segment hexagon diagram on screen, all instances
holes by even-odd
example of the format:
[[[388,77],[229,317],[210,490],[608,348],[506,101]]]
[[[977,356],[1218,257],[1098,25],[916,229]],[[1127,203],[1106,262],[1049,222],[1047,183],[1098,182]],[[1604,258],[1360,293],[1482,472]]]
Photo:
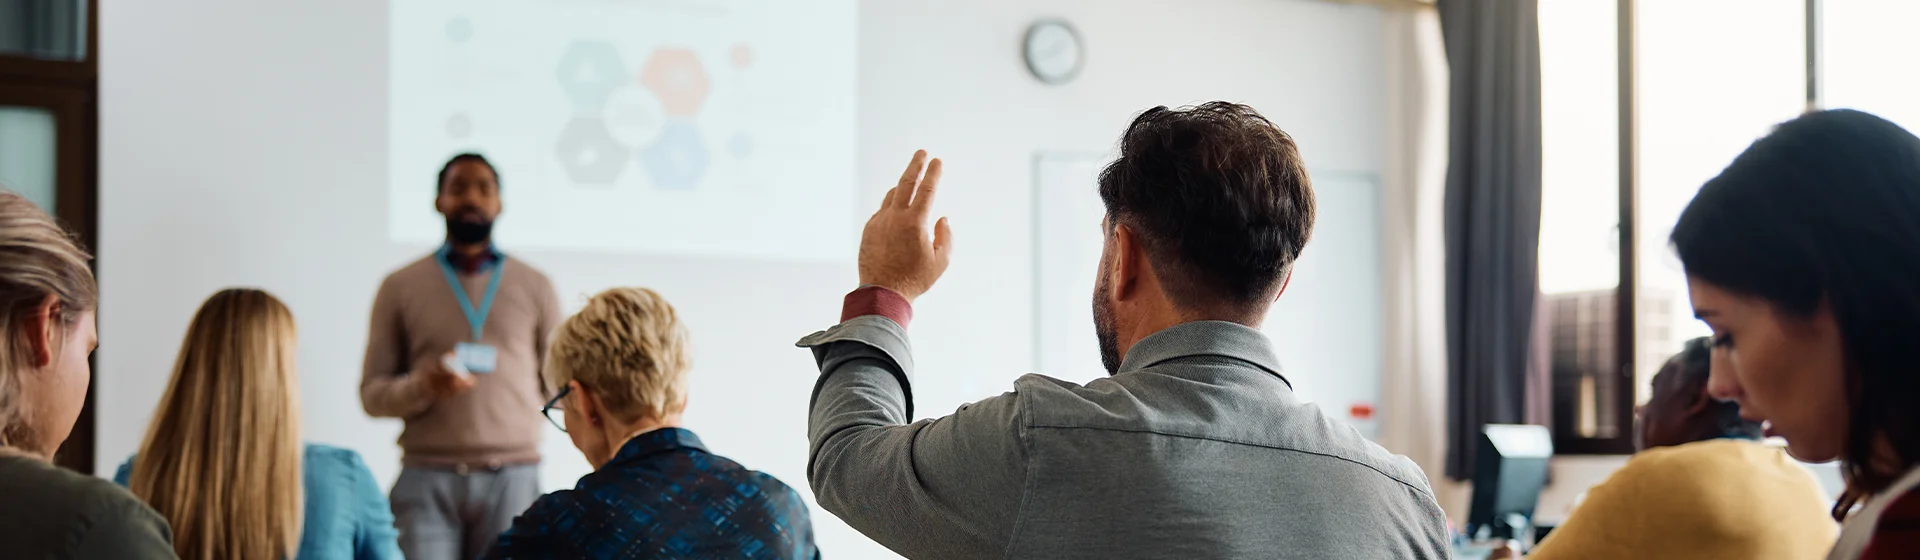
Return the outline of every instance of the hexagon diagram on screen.
[[[609,42],[597,40],[579,40],[569,45],[562,56],[557,71],[557,77],[561,87],[571,101],[576,105],[576,109],[591,110],[600,108],[615,89],[624,82],[627,71],[616,47]]]
[[[697,113],[709,93],[709,82],[707,74],[695,52],[685,48],[659,48],[652,53],[641,71],[640,78],[641,83],[656,94],[670,116],[685,117]]]
[[[603,120],[595,118],[575,118],[567,124],[561,133],[555,149],[556,156],[571,180],[578,184],[589,185],[611,185],[623,171],[628,161],[629,151],[610,135]]]
[[[656,187],[671,190],[687,190],[696,187],[707,170],[710,156],[699,132],[690,122],[675,121],[667,124],[659,140],[652,146],[640,152],[640,160]]]

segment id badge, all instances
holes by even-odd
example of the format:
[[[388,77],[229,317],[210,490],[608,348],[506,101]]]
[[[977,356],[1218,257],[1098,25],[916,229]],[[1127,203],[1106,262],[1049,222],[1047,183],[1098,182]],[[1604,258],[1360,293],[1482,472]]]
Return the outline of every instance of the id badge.
[[[455,350],[456,358],[468,371],[478,374],[489,374],[494,372],[496,365],[496,349],[489,345],[462,342],[456,345]]]

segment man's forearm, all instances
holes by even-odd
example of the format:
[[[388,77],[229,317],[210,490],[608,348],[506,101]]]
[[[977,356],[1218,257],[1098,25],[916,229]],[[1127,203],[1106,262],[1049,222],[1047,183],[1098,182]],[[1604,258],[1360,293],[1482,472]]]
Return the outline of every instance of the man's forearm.
[[[401,375],[370,376],[362,381],[361,396],[365,412],[374,417],[408,418],[424,412],[431,406],[432,402],[420,380],[414,375]]]

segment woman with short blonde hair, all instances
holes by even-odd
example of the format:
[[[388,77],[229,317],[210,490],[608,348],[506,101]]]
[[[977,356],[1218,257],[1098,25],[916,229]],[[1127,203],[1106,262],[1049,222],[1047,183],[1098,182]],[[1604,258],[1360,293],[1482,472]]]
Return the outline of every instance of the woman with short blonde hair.
[[[96,342],[94,314],[98,291],[85,253],[65,230],[29,201],[15,193],[0,189],[0,337],[0,459],[0,553],[10,558],[73,558],[152,559],[173,557],[167,523],[128,492],[98,479],[56,467],[49,461],[68,436],[85,401],[91,375],[88,357]]]
[[[660,294],[645,288],[612,288],[591,298],[582,310],[562,323],[552,337],[544,373],[557,392],[543,412],[566,434],[596,470],[580,479],[575,489],[544,495],[501,536],[487,558],[670,557],[713,557],[771,559],[817,559],[807,507],[792,489],[775,478],[709,452],[694,433],[680,426],[688,400],[689,336],[675,309]]]
[[[296,330],[291,310],[269,293],[255,289],[226,289],[206,300],[190,323],[168,385],[137,456],[123,465],[117,478],[171,521],[176,533],[175,548],[183,559],[259,558],[399,558],[391,514],[370,473],[352,450],[300,444],[298,381],[296,374]]]

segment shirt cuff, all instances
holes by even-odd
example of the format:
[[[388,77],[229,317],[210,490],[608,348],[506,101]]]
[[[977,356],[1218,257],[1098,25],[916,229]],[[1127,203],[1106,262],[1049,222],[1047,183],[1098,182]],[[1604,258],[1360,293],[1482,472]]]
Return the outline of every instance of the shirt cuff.
[[[907,327],[913,315],[911,304],[905,297],[885,287],[869,285],[861,287],[845,296],[841,319],[842,323],[857,317],[872,315],[878,315],[891,320],[903,328]]]

